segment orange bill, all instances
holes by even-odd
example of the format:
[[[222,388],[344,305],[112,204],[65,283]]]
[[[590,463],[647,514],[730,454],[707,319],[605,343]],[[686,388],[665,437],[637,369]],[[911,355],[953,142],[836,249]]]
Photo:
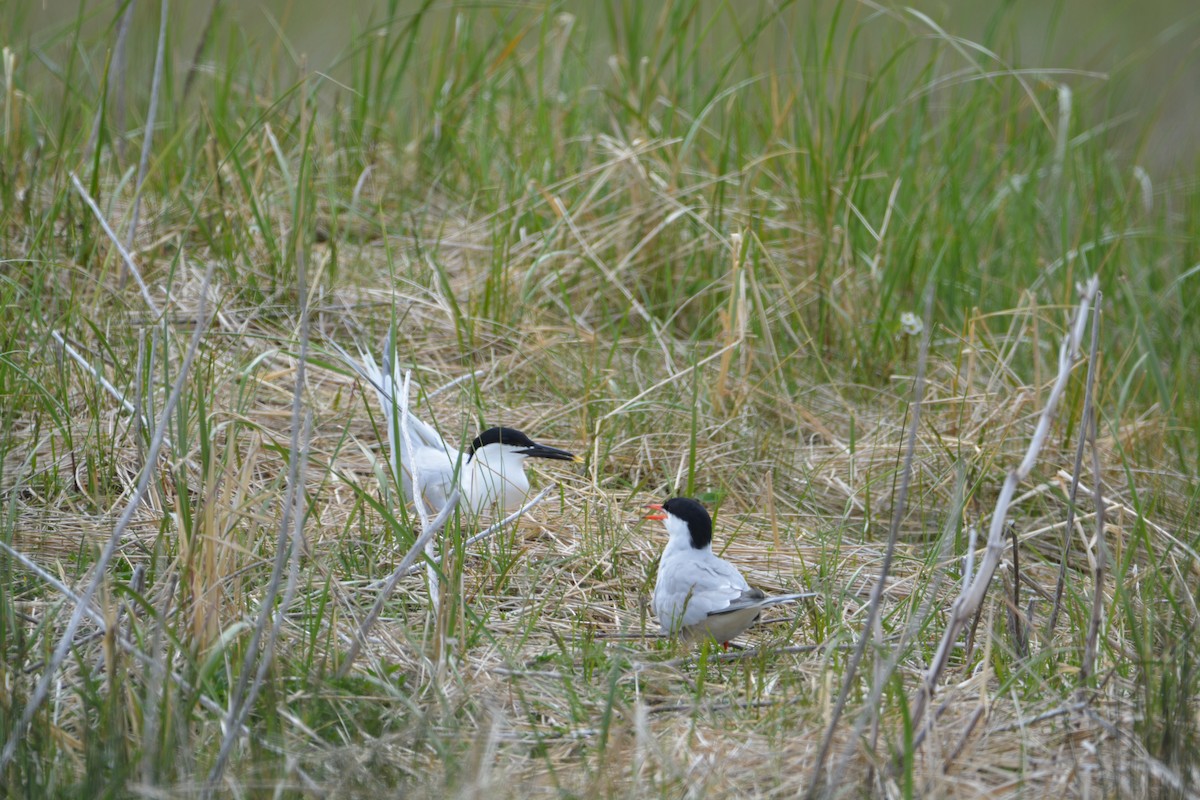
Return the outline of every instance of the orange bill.
[[[644,519],[651,520],[666,520],[666,515],[662,510],[662,504],[656,503],[651,503],[646,505],[646,508],[652,509],[659,513],[650,513],[645,515]]]

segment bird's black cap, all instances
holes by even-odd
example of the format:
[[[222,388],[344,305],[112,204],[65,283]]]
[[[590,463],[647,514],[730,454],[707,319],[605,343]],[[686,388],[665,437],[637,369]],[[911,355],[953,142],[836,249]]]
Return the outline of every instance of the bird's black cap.
[[[699,550],[710,546],[712,541],[712,523],[711,516],[701,503],[693,499],[684,497],[667,499],[661,506],[664,511],[681,519],[687,524],[691,538],[692,547]]]
[[[493,444],[505,444],[520,447],[535,447],[536,443],[525,434],[516,429],[504,427],[493,427],[484,431],[474,439],[468,451],[471,454],[484,447]]]

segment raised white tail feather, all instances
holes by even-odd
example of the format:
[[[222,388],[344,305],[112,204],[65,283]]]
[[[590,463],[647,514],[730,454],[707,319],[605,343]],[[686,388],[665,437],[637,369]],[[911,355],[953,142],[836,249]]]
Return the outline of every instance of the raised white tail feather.
[[[359,345],[359,358],[355,358],[335,342],[329,343],[343,363],[374,389],[383,414],[387,435],[392,473],[398,481],[406,501],[412,501],[414,492],[410,465],[413,459],[399,434],[399,415],[402,404],[396,393],[397,387],[403,386],[405,376],[395,352],[393,333],[384,346],[384,364],[390,363],[391,369],[386,373],[370,352]],[[428,447],[445,452],[448,459],[455,464],[459,459],[458,451],[447,444],[433,427],[410,413],[408,423],[414,447]]]

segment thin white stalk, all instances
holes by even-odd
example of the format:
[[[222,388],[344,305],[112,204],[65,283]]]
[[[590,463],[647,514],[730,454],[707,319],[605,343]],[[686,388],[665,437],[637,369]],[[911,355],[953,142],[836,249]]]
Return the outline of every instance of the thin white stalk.
[[[371,610],[361,624],[356,635],[343,659],[338,671],[339,678],[346,676],[366,641],[368,633],[378,618],[386,601],[391,595],[400,579],[414,571],[413,563],[420,553],[426,552],[425,547],[443,527],[454,512],[458,502],[459,490],[456,486],[451,493],[447,503],[429,525],[425,528],[387,580],[379,594]]]
[[[234,744],[240,737],[240,730],[255,701],[271,665],[282,624],[294,598],[299,571],[299,560],[303,550],[304,502],[304,480],[311,436],[312,411],[305,412],[303,406],[310,339],[309,287],[307,281],[307,261],[301,238],[296,237],[296,287],[299,310],[299,349],[293,394],[287,487],[283,502],[272,575],[261,605],[253,636],[246,654],[226,719],[224,734],[218,755],[201,793],[203,799],[211,796],[222,776]],[[279,606],[274,602],[287,565],[287,581]],[[264,636],[268,618],[273,621],[269,635]],[[304,191],[298,179],[296,186],[297,197]],[[304,175],[304,157],[301,158],[300,180]],[[302,109],[302,119],[308,115],[305,105]],[[302,220],[298,218],[297,223],[303,229]]]
[[[469,546],[492,536],[519,518],[531,509],[542,502],[549,494],[553,487],[547,485],[537,495],[528,501],[518,509],[502,519],[494,523],[484,530],[470,537],[463,542],[464,549]],[[419,566],[409,566],[405,574],[413,574],[422,568]],[[432,563],[441,564],[441,557],[437,556]]]
[[[893,502],[893,511],[885,553],[878,578],[872,588],[866,619],[846,670],[811,776],[806,797],[813,798],[824,785],[822,773],[832,747],[833,737],[844,709],[868,640],[874,633],[884,590],[889,577],[900,528],[906,509],[907,495],[911,481],[924,387],[924,380],[932,329],[932,312],[933,290],[931,285],[925,293],[924,332],[919,353],[913,391],[912,413],[906,439],[905,451],[899,486]],[[835,768],[832,785],[837,785],[844,761]]]
[[[1095,519],[1097,552],[1095,561],[1093,587],[1093,601],[1080,671],[1080,690],[1082,691],[1093,674],[1098,643],[1099,630],[1103,616],[1103,583],[1107,568],[1107,547],[1105,539],[1105,528],[1106,506],[1103,494],[1101,469],[1096,441],[1098,424],[1092,385],[1089,381],[1085,401],[1089,407],[1086,413],[1090,424],[1085,434],[1089,440],[1094,484],[1093,499],[1096,509]],[[1099,312],[1101,297],[1097,294],[1097,318],[1093,323],[1090,353],[1090,359],[1094,363],[1097,357],[1099,328]],[[1089,379],[1093,373],[1089,368]]]
[[[11,556],[70,601],[78,604],[82,604],[82,598],[29,557],[0,540],[0,548]],[[117,631],[115,639],[120,648],[135,659],[152,670],[163,669],[163,661],[139,649],[129,637]],[[106,635],[108,630],[106,617],[91,604],[83,605],[85,615],[97,626],[99,635]],[[197,694],[198,704],[211,713],[221,715],[225,711],[215,700],[204,694]],[[280,752],[278,746],[264,739],[243,724],[241,731],[243,735],[251,737],[271,752]],[[179,673],[173,670],[170,673],[171,680],[186,692],[194,692],[195,688]],[[303,780],[311,786],[317,786],[310,777],[302,773]],[[163,621],[161,615],[157,624],[161,627]]]
[[[216,260],[209,263],[201,289],[195,328],[187,351],[160,417],[155,427],[146,459],[135,488],[93,568],[92,578],[76,604],[68,623],[37,685],[32,693],[0,754],[0,774],[8,767],[15,755],[17,745],[23,738],[33,717],[48,695],[50,687],[72,646],[75,634],[105,575],[107,566],[115,554],[123,535],[148,490],[152,478],[156,471],[158,455],[163,445],[167,428],[179,400],[201,340],[208,326],[207,299]]]
[[[1089,359],[1085,387],[1084,406],[1068,497],[1068,505],[1060,555],[1060,562],[1051,613],[1046,630],[1046,639],[1050,640],[1057,625],[1065,583],[1070,539],[1074,526],[1083,455],[1092,421],[1091,416],[1093,412],[1092,399],[1094,375],[1096,364],[1097,326],[1093,324],[1092,351]],[[1097,293],[1097,309],[1101,299]]]
[[[226,717],[221,747],[201,795],[205,797],[211,796],[227,765],[233,744],[240,738],[245,722],[273,661],[274,649],[284,619],[294,597],[301,551],[304,516],[302,483],[305,472],[303,465],[307,460],[312,416],[308,411],[303,420],[303,435],[299,434],[300,424],[293,428],[291,453],[289,457],[289,483],[285,498],[275,563],[270,583],[261,606],[253,637],[246,654],[236,690]],[[288,566],[288,577],[281,601],[276,610],[275,603],[285,564]],[[295,408],[299,406],[303,382],[298,379]],[[301,344],[301,364],[306,354],[306,343]],[[267,619],[273,620],[270,633],[265,632]]]
[[[79,180],[77,176],[72,171],[70,178],[76,190],[90,208],[108,237],[122,258],[129,273],[138,285],[144,300],[157,320],[163,313],[151,296],[148,288],[130,254],[106,220],[98,206]]]
[[[97,383],[143,426],[149,427],[149,421],[138,411],[138,406],[130,402],[120,390],[107,379],[103,372],[92,364],[71,345],[67,342],[61,333],[54,329],[50,329],[50,335],[63,349],[67,355],[90,374]],[[172,442],[169,436],[164,436],[165,447],[172,448]],[[140,382],[140,363],[139,365],[138,379]]]
[[[1007,545],[1004,537],[1007,511],[1018,484],[1028,476],[1043,447],[1072,367],[1078,357],[1084,327],[1099,286],[1098,278],[1092,277],[1082,291],[1082,298],[1061,348],[1058,373],[1025,455],[1019,466],[1008,473],[994,509],[984,553],[977,572],[969,585],[954,602],[950,611],[950,618],[938,648],[925,673],[913,699],[912,726],[918,732],[918,743],[924,736],[923,723],[928,704],[947,665],[954,646],[965,625],[974,615],[981,605]]]

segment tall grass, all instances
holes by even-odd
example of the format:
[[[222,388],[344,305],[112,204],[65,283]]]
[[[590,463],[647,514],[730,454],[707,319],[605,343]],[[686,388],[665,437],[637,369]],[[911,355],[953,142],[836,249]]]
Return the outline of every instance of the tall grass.
[[[1015,33],[1021,9],[998,10],[975,42],[932,14],[863,2],[750,4],[610,1],[594,6],[390,2],[331,25],[333,56],[317,61],[291,45],[287,12],[262,36],[229,4],[171,10],[153,125],[147,125],[159,12],[137,3],[124,62],[112,55],[125,5],[81,2],[49,24],[24,5],[3,19],[0,317],[0,738],[15,743],[0,784],[12,796],[227,792],[630,795],[762,795],[804,791],[864,623],[902,479],[911,487],[863,664],[847,682],[847,720],[878,719],[856,735],[850,722],[832,728],[835,763],[855,765],[827,794],[1048,793],[1191,797],[1197,790],[1196,510],[1200,447],[1197,177],[1157,174],[1145,150],[1155,118],[1111,112],[1114,76],[1030,58]],[[583,471],[549,468],[537,481],[558,487],[518,525],[469,547],[474,521],[456,517],[441,540],[444,601],[435,619],[419,576],[399,582],[345,675],[342,660],[419,525],[381,486],[378,428],[357,386],[322,356],[324,340],[378,342],[393,323],[419,386],[413,410],[455,440],[502,422],[588,455]],[[647,606],[661,537],[636,508],[673,491],[700,497],[717,512],[718,546],[768,592],[811,586],[821,597],[754,629],[746,652],[681,651],[661,638]],[[1043,454],[1008,514],[1018,548],[950,659],[929,728],[913,726],[913,693],[935,649],[971,549],[1045,402],[1077,284],[1098,274],[1104,298],[1095,379],[1097,476],[1084,458],[1072,530],[1064,527],[1085,399],[1083,368],[1071,379]],[[927,383],[910,471],[901,457],[919,341],[900,322],[932,296]],[[149,481],[62,664],[46,667],[141,476]],[[157,457],[149,445],[197,325],[207,325]],[[1105,487],[1109,578],[1094,587],[1094,481]],[[1092,681],[1079,682],[1095,590],[1104,610]],[[1068,542],[1061,616],[1047,629],[1064,540]],[[131,282],[115,241],[128,242],[150,300]],[[72,360],[55,331],[92,367]]]

